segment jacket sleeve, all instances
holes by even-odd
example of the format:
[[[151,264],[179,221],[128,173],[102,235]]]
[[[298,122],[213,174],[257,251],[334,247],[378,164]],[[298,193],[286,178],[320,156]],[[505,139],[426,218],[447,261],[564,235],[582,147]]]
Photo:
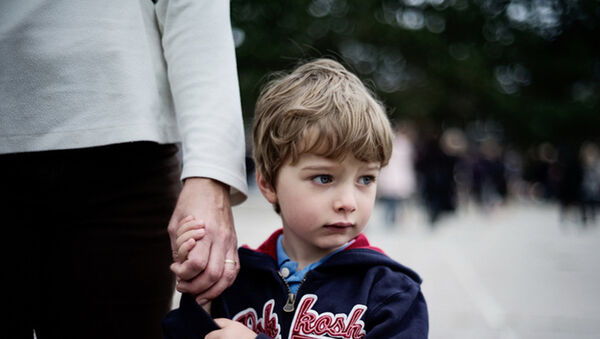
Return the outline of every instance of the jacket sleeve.
[[[203,339],[209,332],[220,329],[213,319],[201,306],[197,304],[192,296],[188,294],[183,294],[181,300],[179,308],[168,313],[162,323],[163,331],[163,337],[166,339]],[[259,339],[273,339],[264,333],[259,333],[256,338]]]
[[[387,299],[385,303],[378,307],[370,318],[369,322],[372,326],[367,329],[366,338],[383,338],[406,339],[424,339],[428,338],[428,312],[425,300],[419,287],[418,292],[413,294],[409,291],[396,293]]]
[[[245,168],[245,143],[233,37],[230,22],[229,1],[171,0],[161,0],[156,3],[155,9],[163,50],[163,54],[167,67],[168,77],[176,114],[178,127],[182,139],[183,155],[183,167],[182,178],[193,177],[209,177],[231,186],[232,204],[240,203],[247,197],[247,188]]]
[[[202,339],[211,331],[219,329],[219,327],[214,321],[212,317],[199,305],[195,301],[191,295],[183,294],[181,300],[180,307],[168,313],[162,323],[163,331],[163,335],[165,339]]]

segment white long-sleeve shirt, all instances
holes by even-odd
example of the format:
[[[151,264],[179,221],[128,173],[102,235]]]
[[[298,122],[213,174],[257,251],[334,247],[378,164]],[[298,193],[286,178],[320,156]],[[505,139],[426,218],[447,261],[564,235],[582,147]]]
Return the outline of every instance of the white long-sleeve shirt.
[[[225,0],[159,0],[155,6],[151,0],[1,0],[0,5],[0,154],[87,147],[143,140],[164,143],[183,142],[183,177],[209,177],[227,184],[232,188],[232,202],[240,202],[247,194],[244,136],[234,48],[229,17],[229,2]]]

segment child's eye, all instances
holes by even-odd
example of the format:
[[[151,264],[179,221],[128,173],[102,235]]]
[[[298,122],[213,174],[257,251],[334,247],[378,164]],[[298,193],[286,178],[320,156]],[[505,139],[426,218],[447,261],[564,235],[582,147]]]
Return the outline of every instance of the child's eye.
[[[312,178],[312,181],[318,184],[327,184],[331,182],[332,182],[332,177],[329,175],[317,175]]]
[[[359,183],[364,185],[368,185],[374,182],[375,181],[375,177],[373,176],[363,176],[359,178]]]

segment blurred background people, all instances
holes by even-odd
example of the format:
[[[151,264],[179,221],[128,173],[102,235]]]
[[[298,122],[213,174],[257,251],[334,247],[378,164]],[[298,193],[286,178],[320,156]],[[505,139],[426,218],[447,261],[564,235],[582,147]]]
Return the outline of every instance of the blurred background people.
[[[505,201],[507,197],[507,187],[506,174],[502,148],[497,139],[487,136],[476,149],[472,166],[472,184],[471,188],[473,197],[476,203],[483,207],[490,207]]]
[[[422,142],[418,155],[417,167],[420,178],[421,195],[431,224],[434,225],[443,214],[456,211],[457,203],[457,189],[455,177],[455,169],[461,155],[465,153],[467,145],[464,134],[461,130],[454,128],[449,128],[438,135],[437,132],[430,132],[421,138]]]
[[[377,192],[379,201],[383,204],[384,210],[384,219],[387,226],[395,226],[406,202],[412,197],[416,189],[416,176],[414,167],[415,157],[416,156],[414,148],[413,141],[415,134],[414,128],[411,123],[405,122],[396,123],[394,130],[393,148],[391,158],[387,166],[382,169],[377,180]]]
[[[585,224],[589,223],[591,224],[595,223],[596,219],[597,210],[600,205],[600,149],[596,143],[590,142],[586,142],[581,146],[580,153],[580,159],[582,166],[582,220]]]

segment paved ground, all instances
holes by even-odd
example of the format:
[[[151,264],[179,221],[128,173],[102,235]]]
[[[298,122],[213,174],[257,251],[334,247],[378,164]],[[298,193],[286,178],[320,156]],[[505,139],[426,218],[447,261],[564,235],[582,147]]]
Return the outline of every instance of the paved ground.
[[[383,226],[380,205],[376,209],[366,232],[373,244],[381,248],[393,258],[416,270],[424,279],[423,288],[430,310],[430,338],[503,338],[598,338],[600,334],[600,223],[584,228],[577,223],[575,216],[569,216],[561,222],[557,208],[547,204],[519,201],[490,210],[482,211],[473,207],[461,209],[458,213],[444,218],[432,229],[427,222],[420,207],[414,203],[407,208],[401,221],[393,227]],[[259,195],[253,194],[245,204],[234,208],[234,213],[239,242],[255,247],[280,225],[278,217]]]

